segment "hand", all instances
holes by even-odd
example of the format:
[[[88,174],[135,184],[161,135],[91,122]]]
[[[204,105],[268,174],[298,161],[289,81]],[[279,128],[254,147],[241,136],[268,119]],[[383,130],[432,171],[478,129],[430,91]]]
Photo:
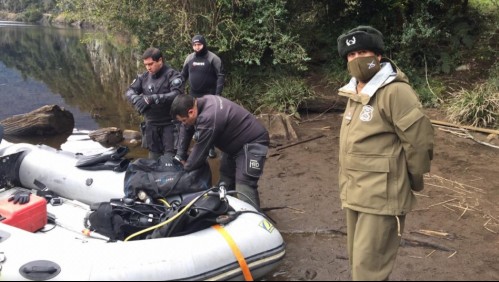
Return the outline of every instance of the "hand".
[[[158,104],[159,102],[159,98],[157,94],[154,94],[150,95],[144,96],[144,100],[145,100],[147,104]]]
[[[30,200],[30,196],[31,192],[29,192],[22,190],[18,190],[9,197],[8,202],[13,201],[15,205],[16,204],[18,203],[21,205],[28,203]]]
[[[139,98],[134,104],[135,107],[137,111],[141,114],[142,114],[148,110],[150,106],[150,105],[145,98]]]
[[[183,166],[185,162],[185,160],[179,155],[175,155],[173,158],[173,163],[177,165]]]
[[[409,179],[411,187],[411,189],[418,192],[423,190],[424,188],[424,178],[422,174],[418,174],[412,175],[414,174],[409,173]]]

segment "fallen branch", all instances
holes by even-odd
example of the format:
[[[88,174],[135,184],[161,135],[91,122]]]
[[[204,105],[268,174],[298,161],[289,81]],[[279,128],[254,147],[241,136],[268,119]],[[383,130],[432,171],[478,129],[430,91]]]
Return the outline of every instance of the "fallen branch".
[[[279,151],[293,146],[301,144],[307,142],[312,141],[319,138],[325,137],[327,135],[321,134],[320,135],[303,140],[286,145],[276,148],[276,151]]]
[[[461,138],[470,139],[482,145],[488,146],[494,148],[499,149],[499,146],[494,145],[487,142],[482,141],[478,140],[465,129],[450,130],[448,129],[443,128],[439,128],[440,130],[454,134]]]
[[[346,236],[347,235],[346,232],[340,230],[332,229],[316,229],[315,231],[299,230],[280,230],[279,232],[283,234],[296,235],[303,235],[301,234],[307,235],[326,234],[326,235],[333,234],[337,234]]]
[[[461,125],[454,124],[442,121],[435,120],[431,120],[432,124],[441,125],[458,128],[467,129],[480,132],[499,135],[499,130],[495,130],[491,129],[474,127],[471,126]]]
[[[418,231],[413,231],[409,232],[412,234],[416,234],[433,237],[447,239],[447,240],[451,240],[455,239],[455,235],[445,232],[441,232],[430,230],[426,230],[422,229]]]
[[[412,239],[403,238],[401,241],[401,246],[421,247],[425,247],[449,252],[453,252],[456,251],[445,246],[431,242],[423,241]]]
[[[288,206],[280,206],[276,207],[270,207],[262,208],[262,211],[267,211],[283,209],[289,209],[294,210],[300,213],[305,213],[305,211],[300,209],[295,208]]]

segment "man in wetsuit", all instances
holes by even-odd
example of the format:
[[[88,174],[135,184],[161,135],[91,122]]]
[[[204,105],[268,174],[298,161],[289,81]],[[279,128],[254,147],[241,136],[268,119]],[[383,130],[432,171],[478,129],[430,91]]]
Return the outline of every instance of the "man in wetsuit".
[[[186,57],[181,74],[185,81],[189,80],[189,94],[197,98],[207,94],[220,95],[221,97],[224,84],[225,75],[221,59],[214,53],[208,50],[206,39],[201,35],[195,35],[192,39],[192,47],[194,51]],[[216,158],[216,152],[214,148],[211,148],[209,152],[209,158]]]
[[[166,65],[161,51],[156,48],[148,48],[143,54],[142,58],[147,71],[137,77],[128,88],[125,95],[128,100],[140,114],[144,115],[145,121],[141,124],[142,140],[142,147],[149,149],[149,158],[153,159],[157,159],[165,153],[169,152],[175,154],[176,148],[176,126],[172,117],[169,115],[171,103],[177,95],[182,94],[184,90],[184,85],[181,73]]]
[[[255,116],[241,106],[223,97],[214,95],[205,95],[199,98],[195,98],[190,95],[179,95],[172,103],[171,112],[172,116],[182,123],[179,136],[179,144],[176,158],[183,162],[185,171],[190,171],[197,168],[203,164],[210,149],[213,145],[222,151],[220,166],[220,183],[225,182],[230,190],[235,188],[238,193],[238,198],[251,204],[259,209],[258,180],[262,174],[270,140],[268,132],[264,126],[257,120]],[[193,135],[196,141],[189,156],[187,152]]]

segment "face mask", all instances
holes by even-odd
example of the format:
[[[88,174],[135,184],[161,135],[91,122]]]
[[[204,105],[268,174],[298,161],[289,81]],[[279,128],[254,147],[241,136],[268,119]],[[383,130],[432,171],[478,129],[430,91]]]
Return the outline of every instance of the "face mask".
[[[380,69],[380,64],[376,56],[369,56],[367,57],[358,57],[348,63],[348,69],[349,73],[359,81],[366,82],[370,80]]]

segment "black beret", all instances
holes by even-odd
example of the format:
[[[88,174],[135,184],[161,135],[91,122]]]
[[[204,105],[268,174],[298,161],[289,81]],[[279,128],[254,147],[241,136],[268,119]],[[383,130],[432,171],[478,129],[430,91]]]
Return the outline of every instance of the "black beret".
[[[355,51],[363,50],[367,50],[372,51],[377,54],[383,54],[384,48],[383,36],[381,32],[373,27],[367,26],[358,26],[344,34],[340,35],[337,40],[338,50],[340,57],[346,59],[348,53]]]

